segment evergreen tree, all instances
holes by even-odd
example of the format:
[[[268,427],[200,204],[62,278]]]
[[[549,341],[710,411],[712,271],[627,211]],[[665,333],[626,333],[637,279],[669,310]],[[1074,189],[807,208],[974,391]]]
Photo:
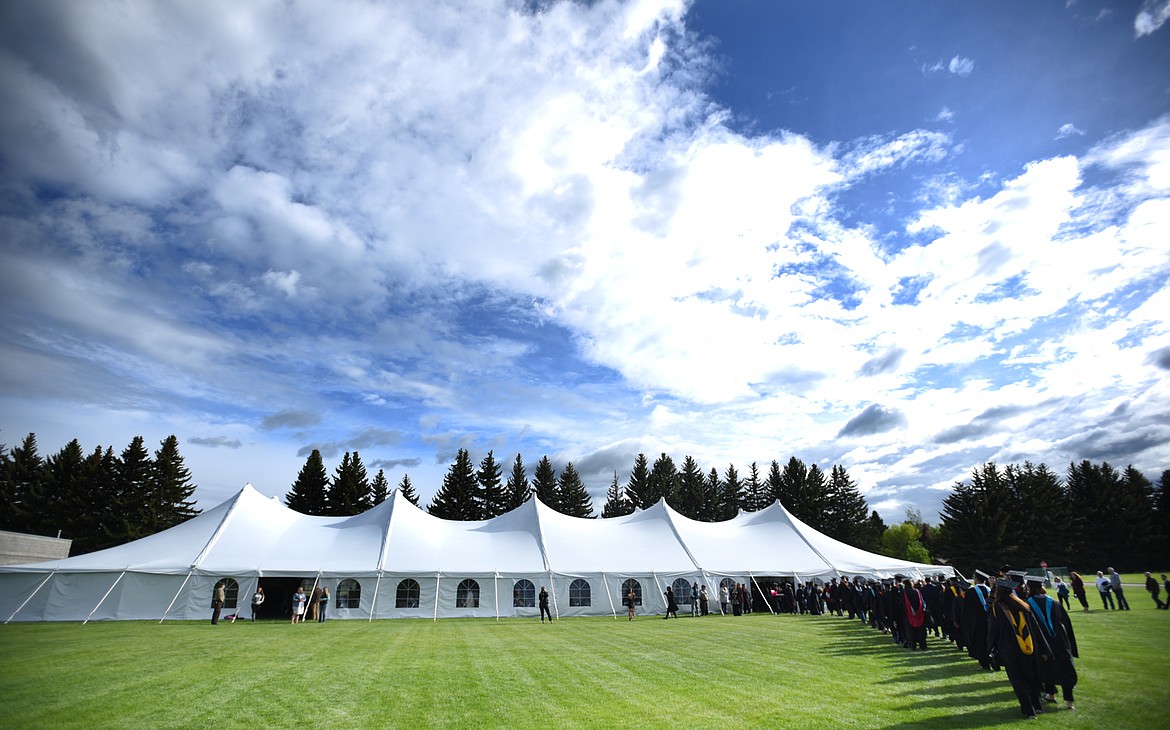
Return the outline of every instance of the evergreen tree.
[[[1072,514],[1071,523],[1075,537],[1075,552],[1085,570],[1099,569],[1103,566],[1116,566],[1118,570],[1141,569],[1148,556],[1148,537],[1151,526],[1153,489],[1151,485],[1141,472],[1130,467],[1121,475],[1105,461],[1099,467],[1086,460],[1078,464],[1070,464],[1066,483],[1069,507]]]
[[[1010,528],[1016,536],[1016,550],[1002,557],[1010,565],[1038,566],[1043,560],[1055,565],[1069,565],[1072,558],[1067,532],[1070,516],[1067,506],[1067,500],[1061,480],[1042,463],[1038,467],[1026,461],[1022,466],[1010,465],[1003,468],[1003,480],[1011,496]]]
[[[757,462],[752,462],[749,466],[748,474],[741,487],[737,506],[739,511],[755,512],[763,509],[770,504],[766,491],[766,485],[760,474]],[[731,516],[735,515],[734,511]]]
[[[1162,472],[1154,498],[1154,517],[1153,540],[1156,555],[1166,556],[1170,554],[1170,492],[1170,469]],[[1170,600],[1169,594],[1166,600]]]
[[[993,461],[973,471],[970,483],[957,482],[943,503],[939,533],[935,540],[936,553],[968,575],[976,569],[990,572],[997,566],[1004,564],[1006,555],[1015,554],[1016,546],[1011,540],[1012,534],[1010,520],[1015,502],[1001,472]]]
[[[429,514],[445,519],[466,521],[482,519],[476,498],[477,486],[471,458],[467,450],[459,448],[455,462],[450,468],[440,488],[434,496],[428,508]]]
[[[558,511],[562,511],[561,497],[558,491],[557,477],[548,456],[544,455],[539,462],[534,473],[533,487],[536,497],[547,506]]]
[[[570,516],[586,518],[594,517],[593,508],[590,496],[582,480],[572,463],[567,462],[559,477],[558,490],[561,502],[560,511]]]
[[[725,520],[734,518],[745,501],[745,488],[734,465],[729,464],[723,475],[721,494],[719,502],[719,520]],[[755,469],[754,461],[751,468]]]
[[[707,511],[707,502],[705,492],[705,478],[697,462],[690,454],[684,457],[683,467],[677,478],[677,487],[673,498],[670,502],[671,506],[686,517],[697,520],[705,520],[709,518]]]
[[[384,470],[380,468],[371,483],[371,502],[374,507],[384,502],[389,496],[389,489],[388,480],[385,475]]]
[[[505,502],[507,511],[520,507],[531,497],[532,491],[520,453],[517,452],[512,469],[505,486]]]
[[[417,506],[419,505],[419,496],[414,489],[412,483],[408,474],[404,474],[403,478],[400,481],[397,488],[406,500]]]
[[[649,481],[649,465],[648,460],[644,453],[639,453],[635,459],[626,488],[626,498],[635,509],[646,509],[654,504],[654,500],[651,495]]]
[[[713,499],[714,508],[712,521],[721,521],[726,519],[727,509],[726,501],[727,497],[726,490],[726,486],[720,476],[717,468],[713,467],[708,472],[705,485],[705,491],[709,494],[715,495]]]
[[[836,539],[866,550],[876,550],[880,544],[881,535],[873,532],[869,517],[869,509],[866,501],[845,469],[839,465],[834,465],[829,476],[824,510],[825,534]]]
[[[777,502],[783,503],[784,491],[784,478],[777,460],[773,460],[770,464],[769,471],[766,481],[766,485],[765,492],[767,496],[767,506]]]
[[[1118,508],[1121,517],[1130,532],[1131,539],[1122,543],[1127,550],[1122,551],[1121,557],[1113,559],[1119,569],[1143,570],[1155,560],[1164,557],[1154,552],[1156,524],[1155,513],[1156,506],[1154,485],[1140,471],[1129,464],[1122,474],[1122,492],[1119,496],[1120,504]]]
[[[79,443],[75,438],[55,455],[44,460],[43,490],[38,511],[42,514],[38,529],[28,531],[55,537],[58,530],[63,538],[77,539],[80,518],[88,508],[88,484],[86,479],[85,456]]]
[[[802,460],[792,456],[780,476],[779,493],[779,500],[791,514],[815,529],[819,529],[822,518],[824,498],[827,487],[827,481],[818,466],[807,467]]]
[[[490,450],[481,462],[476,477],[479,488],[477,498],[480,513],[484,520],[504,513],[507,509],[505,494],[501,479],[501,468],[494,458],[493,450]]]
[[[661,499],[665,499],[669,502],[674,495],[678,487],[679,475],[672,458],[663,452],[660,457],[656,460],[651,470],[648,480],[648,490],[652,505]]]
[[[20,532],[30,532],[29,527],[37,527],[36,503],[40,490],[40,481],[43,476],[43,462],[38,451],[35,434],[29,433],[20,447],[13,448],[4,462],[3,485],[3,510],[0,510],[0,528]]]
[[[329,515],[327,502],[329,483],[329,479],[319,450],[313,449],[285,498],[286,505],[291,509],[306,515]]]
[[[623,488],[619,486],[617,471],[615,470],[613,475],[613,479],[607,494],[607,498],[603,507],[602,518],[608,518],[632,514],[634,510],[633,506],[625,496]]]
[[[151,477],[153,483],[150,492],[155,504],[151,520],[144,528],[145,534],[152,534],[177,525],[199,514],[201,510],[196,508],[193,498],[196,487],[179,451],[179,442],[176,436],[172,434],[162,441],[154,456]]]
[[[99,445],[85,461],[83,467],[87,491],[78,495],[79,502],[83,505],[77,513],[76,535],[71,546],[71,555],[79,555],[117,545],[117,539],[110,537],[116,531],[114,526],[119,518],[116,500],[117,460],[112,447],[103,448]]]
[[[330,484],[327,499],[328,514],[339,516],[347,516],[359,514],[372,507],[372,493],[367,471],[357,451],[351,453],[346,452],[341,463],[336,469]]]
[[[116,476],[114,502],[116,509],[109,536],[117,545],[146,536],[145,529],[153,520],[153,513],[156,502],[153,493],[153,465],[142,436],[136,436],[120,455],[115,465]]]

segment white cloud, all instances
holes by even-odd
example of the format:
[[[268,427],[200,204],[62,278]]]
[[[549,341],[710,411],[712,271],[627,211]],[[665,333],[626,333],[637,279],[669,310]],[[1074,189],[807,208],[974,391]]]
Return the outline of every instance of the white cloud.
[[[1134,21],[1135,37],[1140,37],[1154,33],[1162,27],[1170,18],[1170,0],[1144,0]]]
[[[1086,133],[1071,123],[1066,123],[1059,128],[1055,139],[1062,139],[1074,135],[1082,136]]]
[[[964,77],[969,75],[974,71],[975,65],[974,61],[968,58],[954,56],[947,65],[947,70],[952,74]]]

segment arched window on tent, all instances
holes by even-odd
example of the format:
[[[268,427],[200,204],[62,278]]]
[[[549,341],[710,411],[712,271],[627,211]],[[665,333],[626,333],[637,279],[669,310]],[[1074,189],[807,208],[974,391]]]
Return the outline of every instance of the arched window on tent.
[[[473,579],[465,579],[458,584],[456,598],[456,608],[479,608],[480,589],[478,583]]]
[[[420,585],[416,580],[408,578],[399,581],[396,591],[396,608],[419,608],[420,596]]]
[[[521,579],[515,582],[513,590],[513,606],[531,608],[536,606],[536,591],[533,583],[526,579]]]
[[[676,578],[672,584],[672,587],[676,603],[680,606],[684,605],[688,606],[692,605],[691,584],[686,578]]]
[[[623,582],[621,590],[621,605],[628,608],[629,602],[627,596],[632,589],[634,596],[634,605],[638,606],[642,605],[642,588],[639,581],[631,578]]]
[[[224,609],[236,609],[237,605],[239,586],[237,581],[227,576],[216,581],[216,583],[223,582],[224,586],[225,596]]]
[[[583,579],[576,579],[569,585],[569,604],[571,607],[576,606],[591,606],[591,591],[589,583]]]
[[[722,595],[722,589],[726,586],[729,596],[729,601],[734,594],[737,584],[735,580],[731,578],[726,577],[721,579],[719,584],[721,591],[720,595]]]
[[[342,608],[353,609],[359,608],[361,591],[359,582],[353,579],[344,579],[338,584],[336,598],[336,607],[340,609]]]

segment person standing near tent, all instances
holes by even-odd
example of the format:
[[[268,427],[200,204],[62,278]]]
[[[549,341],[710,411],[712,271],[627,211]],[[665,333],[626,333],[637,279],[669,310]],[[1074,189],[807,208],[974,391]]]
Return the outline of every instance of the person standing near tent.
[[[721,608],[723,615],[728,615],[730,608],[729,604],[730,602],[730,594],[727,583],[723,582],[720,587],[720,598]]]
[[[549,606],[549,595],[545,587],[542,585],[539,594],[539,605],[541,622],[544,623],[545,616],[547,615],[550,625],[553,620]]]
[[[634,617],[636,597],[635,593],[632,587],[630,587],[627,592],[626,597],[625,596],[628,609],[629,620],[632,621]]]
[[[321,587],[319,585],[315,585],[312,590],[311,595],[311,599],[308,606],[309,619],[314,622],[318,621],[321,591]]]
[[[225,585],[223,581],[219,581],[214,587],[212,605],[213,611],[211,621],[211,625],[217,625],[219,621],[221,610],[225,603]]]
[[[709,601],[706,584],[700,588],[699,596],[700,614],[702,616],[707,616],[709,612]]]
[[[699,585],[697,581],[695,581],[691,590],[691,614],[693,618],[699,616],[700,609],[699,602]]]
[[[252,620],[254,623],[261,606],[264,602],[265,597],[264,592],[262,587],[257,587],[257,589],[253,596],[251,602]]]
[[[303,622],[307,598],[302,585],[298,587],[292,598],[292,614],[291,623],[295,624]]]
[[[318,615],[318,622],[326,622],[326,614],[330,597],[329,591],[327,586],[322,586],[320,590]]]
[[[987,583],[988,575],[977,568],[974,573],[974,584],[964,594],[961,624],[968,655],[977,661],[983,669],[988,670],[992,668],[989,661],[987,636],[989,611],[992,599]]]
[[[673,614],[677,620],[677,612],[678,608],[673,590],[671,586],[667,586],[666,590],[664,593],[666,600],[666,615],[664,616],[664,620],[669,618]]]

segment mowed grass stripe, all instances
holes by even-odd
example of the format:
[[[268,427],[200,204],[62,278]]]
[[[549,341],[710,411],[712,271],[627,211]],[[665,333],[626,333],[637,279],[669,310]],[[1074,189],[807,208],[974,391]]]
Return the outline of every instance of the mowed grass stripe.
[[[933,640],[926,652],[907,652],[876,631],[842,618],[756,615],[663,620],[659,617],[565,619],[549,626],[534,619],[341,621],[294,626],[281,622],[223,624],[183,623],[11,624],[0,628],[0,726],[30,728],[87,727],[428,727],[631,727],[684,722],[725,727],[1007,727],[1021,721],[1004,673],[985,673],[949,644]],[[1170,697],[1170,613],[1132,602],[1133,612],[1073,613],[1082,653],[1077,712],[1047,714],[1042,721],[1069,726],[1165,728],[1165,703]]]

